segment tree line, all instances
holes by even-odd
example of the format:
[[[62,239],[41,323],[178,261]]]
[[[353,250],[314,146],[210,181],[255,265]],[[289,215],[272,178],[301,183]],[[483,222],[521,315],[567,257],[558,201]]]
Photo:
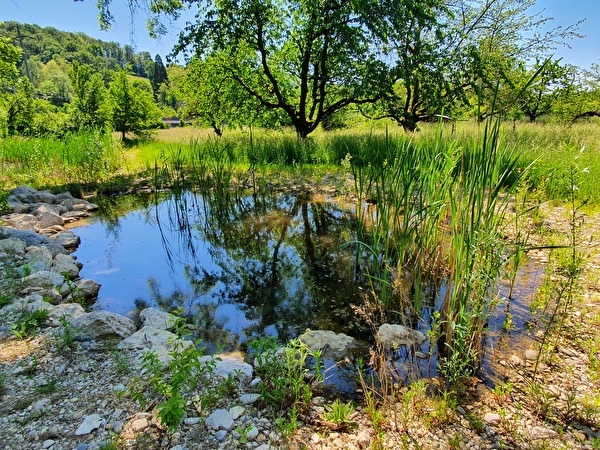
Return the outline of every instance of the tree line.
[[[44,45],[15,44],[16,23],[0,24],[0,60],[18,70],[6,69],[0,81],[0,129],[5,133],[44,132],[43,123],[60,124],[61,129],[109,126],[123,133],[158,125],[160,114],[190,117],[222,134],[224,126],[291,126],[302,139],[319,127],[330,129],[344,125],[350,116],[391,119],[410,132],[423,121],[482,119],[499,112],[508,119],[571,121],[600,115],[600,64],[584,69],[567,65],[552,57],[552,51],[578,37],[577,26],[549,27],[550,18],[534,12],[535,0],[307,0],[291,1],[253,0],[244,1],[128,0],[132,11],[141,6],[147,15],[150,33],[160,34],[164,17],[177,17],[187,8],[196,15],[181,33],[173,54],[185,57],[186,65],[164,64],[158,55],[153,61],[148,53],[135,54],[129,46],[122,48],[77,34],[45,29],[43,36],[62,36],[46,46],[62,49],[44,62],[49,51]],[[98,1],[101,27],[111,26],[110,0]],[[24,75],[22,52],[28,53],[34,75],[29,82]],[[35,120],[36,115],[53,116],[52,120]],[[109,61],[104,66],[88,55]],[[23,33],[29,33],[36,26],[23,26]],[[4,35],[2,30],[12,30],[13,35]]]

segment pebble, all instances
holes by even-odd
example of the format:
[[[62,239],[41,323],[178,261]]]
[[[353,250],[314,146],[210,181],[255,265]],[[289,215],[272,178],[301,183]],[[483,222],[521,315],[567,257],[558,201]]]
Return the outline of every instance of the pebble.
[[[92,414],[85,417],[84,421],[78,428],[75,433],[75,435],[86,435],[90,433],[94,430],[98,428],[102,425],[103,421],[100,415],[96,414]]]
[[[253,426],[251,426],[248,430],[246,434],[247,438],[253,440],[259,435],[259,431],[257,427]]]
[[[240,402],[245,405],[249,405],[254,403],[260,398],[260,394],[248,393],[247,394],[243,394],[240,398]]]
[[[194,425],[199,423],[200,422],[200,418],[198,417],[190,417],[184,419],[184,423],[187,425]]]
[[[497,423],[501,420],[501,416],[499,414],[495,413],[486,413],[484,417],[484,421],[488,424],[495,424]]]
[[[216,410],[208,416],[205,423],[207,427],[215,429],[219,429],[230,430],[234,425],[234,421],[228,410],[220,409]]]
[[[45,440],[42,444],[42,448],[44,449],[48,449],[52,447],[55,443],[55,441],[51,439],[47,439],[49,440]]]

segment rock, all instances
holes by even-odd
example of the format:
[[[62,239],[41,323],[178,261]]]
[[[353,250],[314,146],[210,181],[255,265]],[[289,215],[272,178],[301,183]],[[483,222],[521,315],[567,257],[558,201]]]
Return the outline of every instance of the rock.
[[[139,418],[134,420],[131,424],[131,428],[133,432],[139,432],[145,429],[149,426],[149,421],[145,418]]]
[[[61,216],[65,223],[70,223],[78,221],[89,217],[90,215],[89,213],[82,211],[69,211],[65,213],[61,215]]]
[[[484,422],[488,424],[494,424],[498,423],[501,419],[501,417],[499,414],[495,413],[486,413],[484,417]]]
[[[532,349],[527,349],[524,353],[524,357],[528,360],[536,360],[538,355],[538,353],[536,350]]]
[[[396,348],[403,345],[410,346],[420,346],[426,341],[426,337],[422,332],[396,324],[387,324],[387,323],[380,326],[376,336],[377,340],[383,344],[387,348]]]
[[[83,422],[77,429],[75,433],[77,436],[89,434],[94,430],[98,428],[103,425],[103,420],[101,416],[97,414],[93,414],[85,417]]]
[[[79,336],[84,336],[94,340],[115,338],[120,339],[124,339],[132,335],[136,329],[135,324],[130,319],[118,314],[106,311],[95,311],[78,317],[71,323],[78,329]]]
[[[52,264],[52,270],[63,275],[68,279],[74,279],[79,276],[79,272],[82,266],[82,264],[74,259],[72,256],[64,254],[59,254],[54,257]]]
[[[255,426],[251,426],[247,431],[246,436],[248,439],[253,440],[258,436],[259,432],[258,428]]]
[[[200,422],[200,418],[198,417],[189,417],[184,419],[184,424],[189,425],[195,425],[199,423]]]
[[[3,222],[6,224],[19,230],[23,230],[27,231],[36,232],[39,230],[38,220],[34,215],[30,214],[10,214],[3,217]]]
[[[40,412],[44,411],[50,407],[52,403],[50,399],[48,398],[44,398],[32,404],[32,408],[34,412]]]
[[[229,411],[230,414],[233,419],[234,420],[238,419],[245,411],[245,408],[242,406],[234,406],[230,408]]]
[[[38,223],[38,227],[41,229],[47,228],[55,225],[64,226],[64,221],[58,213],[54,211],[50,208],[44,205],[37,208],[34,214],[37,219]]]
[[[93,303],[97,298],[101,286],[93,281],[86,279],[79,279],[72,283],[70,283],[61,287],[60,291],[64,296],[66,293],[66,301],[69,302],[75,301],[76,302]]]
[[[0,253],[6,253],[20,255],[25,252],[26,244],[21,239],[10,237],[0,240]]]
[[[240,401],[243,405],[247,405],[255,403],[260,397],[260,394],[251,393],[247,393],[240,396]]]
[[[45,247],[41,246],[36,246],[32,247],[28,247],[25,257],[29,264],[37,270],[42,271],[47,271],[51,269],[53,257],[49,249]]]
[[[56,243],[67,249],[72,250],[76,249],[80,243],[80,238],[70,231],[62,231],[51,237]]]
[[[227,431],[223,430],[219,430],[221,431],[216,432],[214,436],[216,440],[221,441],[223,441],[225,438],[227,434]]]
[[[63,276],[55,272],[43,270],[32,274],[22,279],[20,285],[21,289],[32,288],[53,289],[62,285],[64,281]]]
[[[140,318],[142,322],[143,326],[155,328],[165,330],[169,330],[173,328],[177,319],[177,317],[172,314],[162,311],[156,308],[151,307],[145,309],[140,312]]]
[[[360,343],[355,339],[343,333],[337,333],[327,330],[308,330],[298,338],[312,351],[320,350],[323,357],[330,357],[339,360],[343,359],[348,353],[360,347]]]
[[[221,429],[226,430],[230,430],[234,425],[234,421],[229,412],[229,411],[222,409],[218,409],[208,416],[205,423],[207,427],[218,430]]]
[[[51,439],[46,439],[42,444],[42,448],[44,449],[48,449],[52,447],[55,443],[55,441]]]
[[[20,240],[24,242],[28,246],[34,246],[45,245],[53,242],[48,238],[40,235],[34,231],[30,230],[22,230],[11,227],[2,226],[0,229],[0,236],[8,237],[12,237]]]
[[[251,379],[253,374],[253,369],[251,365],[245,362],[242,354],[238,352],[231,352],[233,353],[219,354],[215,362],[215,368],[214,373],[215,375],[226,379],[230,375],[237,376],[241,374],[244,378]],[[200,358],[200,363],[205,363],[211,361],[216,357],[213,356],[204,356]]]
[[[557,434],[553,429],[542,426],[534,426],[530,428],[530,435],[535,439],[545,439],[553,437]]]
[[[174,349],[176,344],[181,348],[187,348],[193,344],[189,341],[180,339],[174,334],[168,331],[152,327],[144,327],[133,333],[118,344],[117,348],[121,350],[127,350],[136,351],[137,357],[137,363],[141,365],[141,360],[139,357],[145,351],[152,351],[156,353],[162,364],[166,367],[172,359],[171,353]]]
[[[79,317],[86,314],[85,310],[80,304],[74,303],[63,303],[58,305],[54,306],[50,312],[49,316],[55,326],[59,325],[58,319],[62,317],[66,317],[69,323],[73,323],[74,320]]]

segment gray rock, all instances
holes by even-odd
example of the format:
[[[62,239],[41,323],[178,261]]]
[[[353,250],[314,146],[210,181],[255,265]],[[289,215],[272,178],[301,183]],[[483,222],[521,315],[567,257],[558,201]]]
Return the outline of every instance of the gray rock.
[[[225,354],[219,354],[215,363],[214,375],[227,379],[230,374],[236,376],[240,375],[244,378],[251,379],[253,374],[253,369],[251,365],[245,362],[241,353],[237,352]],[[214,359],[214,356],[204,356],[200,358],[200,363],[205,363]]]
[[[238,419],[245,411],[245,408],[242,406],[234,406],[230,408],[229,411],[230,414],[233,419],[234,420]]]
[[[61,216],[65,222],[66,223],[70,223],[78,221],[89,217],[90,215],[89,213],[82,211],[69,211],[65,213],[61,215]]]
[[[63,275],[68,279],[73,279],[78,277],[82,264],[74,259],[72,256],[64,254],[59,254],[52,260],[52,270]]]
[[[46,270],[50,270],[52,263],[52,255],[49,249],[45,247],[41,246],[33,246],[27,248],[27,253],[25,254],[25,258],[31,266],[41,271]]]
[[[234,421],[229,412],[229,411],[222,409],[218,409],[208,416],[205,423],[207,427],[218,430],[221,429],[226,430],[230,430],[234,425]]]
[[[78,335],[95,340],[116,338],[119,339],[124,339],[134,333],[136,328],[133,321],[121,315],[106,311],[93,311],[93,312],[77,317],[72,323],[79,331]]]
[[[78,247],[80,243],[80,238],[70,231],[63,231],[58,233],[51,238],[58,244],[67,249],[74,249]]]
[[[257,427],[255,426],[251,426],[248,430],[246,434],[246,437],[251,440],[255,439],[259,434],[259,431]]]
[[[121,350],[126,350],[135,351],[138,357],[135,362],[141,365],[141,354],[145,351],[152,351],[156,353],[163,366],[167,366],[172,359],[171,353],[174,349],[176,344],[181,349],[188,347],[193,344],[189,341],[180,339],[174,334],[168,331],[159,329],[152,327],[143,327],[123,340],[118,344],[117,348]]]
[[[25,252],[26,244],[21,240],[17,238],[11,237],[4,239],[0,240],[0,252],[5,253],[20,255]]]
[[[376,336],[377,340],[387,348],[396,348],[403,345],[410,346],[420,346],[426,341],[426,337],[422,332],[396,324],[382,324],[379,329]]]
[[[320,350],[323,356],[338,359],[343,359],[350,352],[360,347],[359,341],[343,333],[337,333],[327,330],[308,330],[298,338],[312,351]]]
[[[200,422],[200,418],[198,417],[189,417],[184,419],[184,424],[189,425],[194,425],[199,423]]]
[[[76,436],[86,435],[103,425],[103,420],[101,416],[97,414],[93,414],[85,417],[83,422],[77,429],[75,433]]]
[[[240,402],[245,405],[253,404],[254,403],[260,398],[260,394],[251,393],[247,393],[240,396]]]
[[[47,409],[51,406],[51,400],[48,398],[44,398],[32,404],[32,408],[34,412],[41,412]]]
[[[9,197],[8,202],[8,207],[10,212],[19,214],[22,213],[26,213],[30,211],[30,206],[27,204],[23,203],[17,199],[13,197]]]
[[[86,314],[85,310],[80,304],[74,303],[65,303],[54,306],[50,312],[49,316],[55,326],[59,325],[58,319],[62,317],[67,317],[68,322],[72,323],[77,318]]]
[[[44,449],[48,449],[55,445],[55,441],[51,439],[46,439],[42,444],[42,448]]]
[[[7,237],[12,237],[21,240],[25,242],[26,246],[35,246],[44,245],[52,243],[50,239],[44,236],[39,235],[37,232],[30,230],[21,230],[11,227],[2,226],[0,229],[0,236]]]
[[[140,318],[144,326],[156,328],[164,330],[168,330],[172,329],[175,324],[177,317],[173,315],[166,312],[160,310],[156,308],[151,307],[145,309],[140,312]]]
[[[221,431],[216,432],[214,436],[216,440],[221,441],[223,441],[225,438],[227,434],[227,431],[223,430],[219,430]]]
[[[39,228],[42,229],[50,227],[55,225],[64,226],[64,221],[58,213],[52,210],[46,206],[39,206],[34,214],[37,219]]]
[[[524,357],[528,360],[533,360],[537,359],[538,353],[536,350],[532,349],[527,349],[524,353]]]
[[[63,276],[55,272],[42,270],[25,277],[21,280],[20,285],[21,289],[30,288],[30,287],[48,289],[52,289],[60,286],[63,284],[64,280]]]
[[[22,230],[36,232],[40,229],[37,218],[31,214],[10,214],[3,217],[3,222],[8,225],[17,229]]]
[[[72,283],[68,283],[61,286],[60,291],[62,295],[66,297],[66,302],[76,302],[93,303],[97,298],[101,286],[92,280],[84,279],[79,279]]]

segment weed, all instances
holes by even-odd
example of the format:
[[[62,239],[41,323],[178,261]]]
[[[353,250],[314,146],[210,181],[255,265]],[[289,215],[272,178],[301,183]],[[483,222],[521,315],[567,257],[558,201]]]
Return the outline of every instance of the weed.
[[[5,374],[4,372],[0,372],[0,393],[4,390],[5,382]]]
[[[59,331],[54,334],[56,344],[58,351],[63,351],[75,348],[75,339],[77,330],[72,324],[69,320],[70,315],[65,314],[58,319],[59,323]]]
[[[334,429],[338,430],[351,428],[356,426],[356,421],[353,420],[353,416],[355,411],[355,408],[352,402],[344,403],[337,399],[334,402],[331,406],[329,411],[325,411],[324,415],[324,419],[331,424],[332,424]]]
[[[38,394],[42,395],[46,395],[54,393],[56,391],[57,387],[58,380],[56,379],[52,379],[46,383],[36,387],[35,390]]]
[[[24,339],[32,335],[37,330],[45,324],[49,317],[49,312],[43,308],[32,312],[23,312],[19,318],[11,325],[11,330],[18,339]]]

